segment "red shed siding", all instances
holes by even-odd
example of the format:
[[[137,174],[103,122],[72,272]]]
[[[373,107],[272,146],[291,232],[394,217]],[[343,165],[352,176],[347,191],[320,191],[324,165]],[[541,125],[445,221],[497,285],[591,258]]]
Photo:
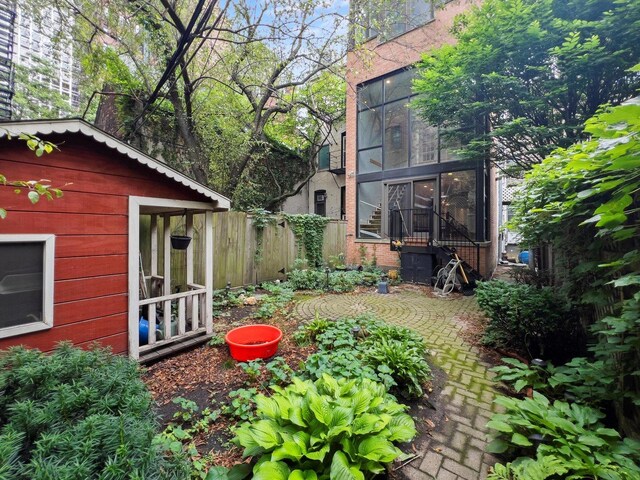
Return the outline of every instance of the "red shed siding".
[[[10,187],[0,187],[0,206],[8,210],[8,217],[0,222],[0,234],[28,234],[47,233],[56,235],[55,262],[54,325],[52,329],[18,336],[0,339],[0,349],[21,344],[49,351],[60,341],[69,340],[78,345],[85,346],[95,341],[113,348],[114,354],[127,352],[127,329],[128,197],[132,195],[196,201],[207,201],[204,197],[123,155],[79,134],[70,134],[46,139],[60,145],[60,151],[39,158],[27,149],[23,142],[0,139],[0,172],[9,179],[34,180],[47,179],[64,190],[64,196],[54,201],[41,200],[37,205],[31,205],[25,194],[15,195]]]

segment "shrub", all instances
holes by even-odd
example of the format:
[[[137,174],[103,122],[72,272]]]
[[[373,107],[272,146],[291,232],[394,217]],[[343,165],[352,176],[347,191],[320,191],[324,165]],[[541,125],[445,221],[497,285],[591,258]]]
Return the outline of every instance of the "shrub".
[[[157,426],[154,416],[151,397],[140,379],[137,364],[123,357],[112,355],[104,348],[84,351],[63,343],[49,356],[35,350],[15,348],[3,353],[0,359],[0,440],[0,471],[2,478],[22,479],[73,478],[135,479],[158,478],[185,478],[190,470],[180,458],[165,459],[155,439]]]
[[[384,472],[384,464],[391,462],[403,453],[392,443],[410,441],[416,434],[413,420],[404,411],[406,407],[399,404],[386,391],[384,386],[366,379],[357,380],[335,379],[326,374],[315,382],[293,379],[293,384],[285,388],[273,387],[274,395],[270,398],[263,395],[256,396],[258,421],[243,424],[236,432],[235,442],[244,448],[244,456],[260,456],[253,469],[253,480],[275,480],[291,478],[339,478],[364,478],[361,472],[379,474]],[[297,470],[296,476],[289,476]]]
[[[329,281],[328,290],[337,293],[341,293],[353,291],[358,286],[367,286],[376,285],[380,280],[382,272],[376,268],[371,271],[334,271],[329,273]],[[287,280],[289,287],[295,290],[327,290],[327,275],[325,271],[321,269],[305,269],[303,270],[293,270],[288,273]]]
[[[525,462],[527,466],[527,475],[536,468],[553,470],[553,465],[559,465],[566,470],[553,472],[546,476],[537,477],[544,479],[562,473],[564,478],[601,478],[625,480],[637,479],[640,475],[640,468],[637,463],[640,459],[640,442],[629,439],[621,440],[618,432],[603,425],[600,421],[605,416],[601,412],[590,407],[558,401],[552,403],[542,394],[534,392],[533,397],[521,400],[499,396],[495,402],[505,408],[505,413],[494,415],[487,426],[498,432],[495,439],[486,448],[493,453],[502,453],[509,450],[524,456],[514,462],[514,466]],[[506,466],[496,469],[496,475],[508,474]],[[495,476],[492,478],[511,478],[502,476]],[[529,475],[522,478],[534,478]]]
[[[577,325],[565,300],[550,288],[538,288],[524,284],[510,284],[502,281],[480,282],[476,291],[478,303],[489,319],[483,340],[488,345],[511,349],[533,357],[542,356],[555,359],[573,353],[568,351],[565,339],[577,331]]]

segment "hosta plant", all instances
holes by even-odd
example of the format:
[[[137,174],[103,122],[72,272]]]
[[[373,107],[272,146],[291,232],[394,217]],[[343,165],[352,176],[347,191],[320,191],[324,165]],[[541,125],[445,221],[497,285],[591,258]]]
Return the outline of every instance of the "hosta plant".
[[[257,395],[256,399],[258,420],[241,425],[236,432],[235,443],[244,447],[244,456],[259,457],[253,469],[253,480],[340,479],[367,479],[385,471],[384,465],[398,458],[402,453],[393,443],[410,441],[416,434],[413,420],[405,412],[406,407],[396,402],[395,398],[387,393],[384,386],[367,379],[351,380],[334,378],[325,374],[315,382],[294,378],[293,383],[285,388],[273,386],[274,396]]]
[[[498,397],[495,402],[505,408],[505,413],[494,415],[487,426],[498,432],[494,440],[488,445],[488,450],[494,453],[503,453],[509,450],[522,456],[513,462],[516,468],[523,463],[529,464],[527,472],[534,468],[534,464],[542,472],[549,471],[549,476],[542,475],[538,478],[553,478],[554,465],[561,464],[566,471],[562,478],[571,480],[584,479],[637,480],[640,476],[640,442],[629,439],[622,440],[618,432],[610,428],[606,428],[601,422],[605,415],[599,411],[590,407],[558,401],[552,403],[543,395],[534,391],[533,398],[517,399],[505,397]],[[533,478],[514,476],[505,478]]]

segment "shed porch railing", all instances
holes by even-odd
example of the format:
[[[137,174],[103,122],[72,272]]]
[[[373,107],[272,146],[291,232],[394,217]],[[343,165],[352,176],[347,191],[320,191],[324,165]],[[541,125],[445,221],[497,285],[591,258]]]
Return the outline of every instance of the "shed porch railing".
[[[140,353],[156,348],[165,343],[170,343],[177,338],[186,338],[193,335],[198,335],[206,331],[206,300],[207,290],[204,285],[188,284],[188,291],[140,300],[139,306],[147,306],[148,334],[148,341],[146,345],[140,345]],[[151,282],[159,280],[163,277],[153,277]],[[161,335],[159,339],[156,331],[158,326]],[[162,317],[158,316],[161,308]]]

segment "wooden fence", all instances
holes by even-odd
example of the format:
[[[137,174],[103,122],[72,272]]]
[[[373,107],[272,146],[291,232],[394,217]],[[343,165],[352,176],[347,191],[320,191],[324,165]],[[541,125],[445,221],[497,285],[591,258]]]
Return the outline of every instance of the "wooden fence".
[[[257,233],[250,216],[243,212],[214,213],[213,227],[214,231],[214,289],[224,288],[229,281],[233,287],[285,278],[284,272],[291,269],[298,257],[304,258],[304,248],[298,244],[291,228],[283,218],[279,218],[276,224],[266,226],[263,231],[262,252],[257,255]],[[331,220],[324,230],[323,256],[325,260],[346,252],[346,222],[341,220]],[[203,284],[204,270],[203,228],[204,224],[203,215],[194,215],[194,282]],[[173,250],[171,255],[172,273],[172,291],[179,290],[184,292],[186,273],[186,251]],[[140,246],[144,270],[148,271],[150,255],[150,221],[148,216],[141,216]],[[185,231],[182,219],[175,218],[171,230],[180,233]],[[162,251],[162,237],[160,235],[158,248]],[[161,224],[157,230],[162,231]],[[164,266],[159,265],[160,272]]]

